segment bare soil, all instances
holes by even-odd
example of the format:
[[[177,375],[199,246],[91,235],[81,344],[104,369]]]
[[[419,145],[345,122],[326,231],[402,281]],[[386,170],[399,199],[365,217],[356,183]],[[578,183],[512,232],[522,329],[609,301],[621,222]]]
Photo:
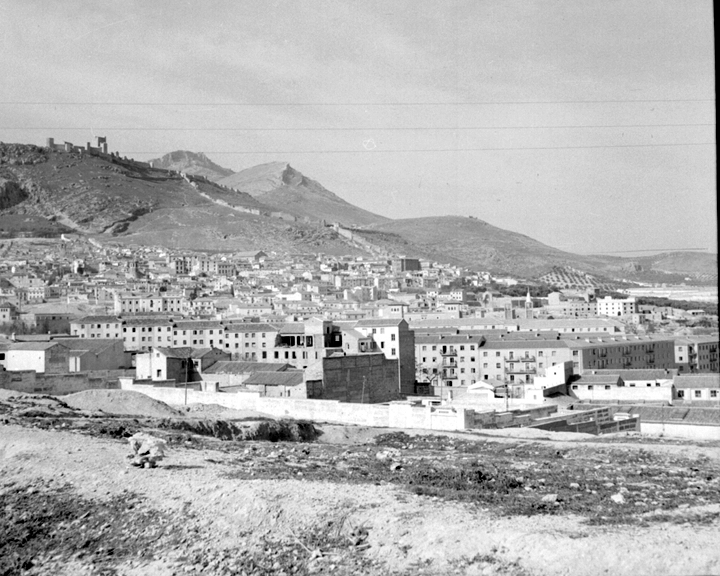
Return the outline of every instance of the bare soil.
[[[297,422],[285,425],[288,440],[218,439],[214,431],[271,419],[217,420],[223,411],[208,410],[212,418],[112,417],[89,408],[80,411],[49,397],[18,397],[0,393],[0,575],[29,574],[169,575],[174,574],[466,574],[471,575],[720,574],[720,553],[716,545],[720,524],[720,448],[714,444],[648,441],[638,436],[622,436],[613,441],[568,435],[523,438],[484,434],[434,434]],[[152,470],[131,467],[127,437],[140,430],[164,438],[170,446],[168,457]]]

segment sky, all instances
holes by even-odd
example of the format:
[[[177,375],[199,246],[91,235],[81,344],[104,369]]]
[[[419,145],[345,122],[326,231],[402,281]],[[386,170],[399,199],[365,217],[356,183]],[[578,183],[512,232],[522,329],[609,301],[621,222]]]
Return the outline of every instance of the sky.
[[[0,0],[0,141],[44,144],[47,137],[83,144],[97,135],[107,136],[110,149],[143,161],[180,149],[205,153],[218,164],[236,171],[266,162],[284,161],[353,204],[393,219],[451,215],[473,216],[563,250],[584,254],[681,249],[717,250],[716,136],[713,9],[710,0],[432,0],[296,0],[118,1],[97,0]]]

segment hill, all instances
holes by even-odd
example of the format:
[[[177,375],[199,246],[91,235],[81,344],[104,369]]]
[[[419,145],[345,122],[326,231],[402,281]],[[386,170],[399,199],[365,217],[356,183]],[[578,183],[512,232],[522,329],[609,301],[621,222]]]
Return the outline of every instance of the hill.
[[[197,153],[181,150],[168,153],[161,158],[150,160],[150,163],[153,167],[205,177],[211,181],[215,181],[233,174],[232,170],[220,166],[212,161],[202,152]]]
[[[181,175],[144,163],[103,155],[56,151],[34,146],[2,144],[0,148],[0,173],[3,207],[0,211],[1,232],[7,237],[56,235],[69,231],[121,243],[154,245],[195,250],[225,251],[262,249],[283,252],[323,252],[331,254],[363,254],[333,230],[313,224],[289,222],[269,216],[273,210],[248,194],[224,188],[202,177]]]
[[[456,216],[441,216],[399,220],[370,226],[365,230],[353,231],[375,243],[380,243],[392,250],[405,253],[410,257],[417,255],[435,260],[462,264],[476,269],[499,273],[506,273],[529,277],[540,275],[553,266],[568,266],[590,271],[602,270],[604,264],[600,259],[567,253],[543,244],[525,235],[498,228],[478,219]]]
[[[274,162],[250,168],[218,180],[217,182],[232,189],[248,193],[264,204],[307,221],[325,221],[329,223],[337,222],[349,226],[363,226],[373,223],[390,221],[389,219],[357,207],[344,200],[315,181],[307,177],[284,162]]]

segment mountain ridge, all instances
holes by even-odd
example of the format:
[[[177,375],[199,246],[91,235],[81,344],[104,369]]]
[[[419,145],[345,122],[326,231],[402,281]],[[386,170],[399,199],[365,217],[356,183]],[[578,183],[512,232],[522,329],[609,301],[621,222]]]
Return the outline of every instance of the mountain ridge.
[[[689,256],[677,253],[630,259],[617,256],[582,256],[550,247],[526,235],[501,229],[475,217],[447,216],[391,220],[357,208],[285,162],[268,163],[236,173],[234,183],[245,191],[222,184],[202,175],[193,176],[186,170],[194,161],[199,168],[215,165],[207,156],[183,151],[174,157],[172,169],[107,155],[59,151],[32,145],[0,144],[0,237],[23,235],[57,236],[68,230],[115,242],[164,246],[174,248],[220,251],[264,249],[287,253],[370,254],[406,255],[502,274],[534,279],[556,267],[568,267],[601,277],[646,282],[682,282],[689,278],[717,282],[717,256],[696,253]]]

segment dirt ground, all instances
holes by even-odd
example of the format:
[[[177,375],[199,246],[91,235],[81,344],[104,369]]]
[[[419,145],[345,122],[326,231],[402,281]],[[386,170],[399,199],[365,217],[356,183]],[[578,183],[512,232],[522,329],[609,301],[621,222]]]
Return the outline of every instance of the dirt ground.
[[[549,434],[518,438],[519,432],[435,434],[316,424],[320,436],[313,442],[218,439],[140,419],[112,420],[83,405],[85,412],[32,413],[5,395],[0,403],[0,574],[104,575],[241,574],[366,574],[571,575],[720,574],[720,449],[717,445],[650,441],[637,436],[602,439]],[[127,436],[141,430],[166,439],[171,449],[157,469],[131,467]],[[46,409],[53,401],[38,399],[36,403]]]

